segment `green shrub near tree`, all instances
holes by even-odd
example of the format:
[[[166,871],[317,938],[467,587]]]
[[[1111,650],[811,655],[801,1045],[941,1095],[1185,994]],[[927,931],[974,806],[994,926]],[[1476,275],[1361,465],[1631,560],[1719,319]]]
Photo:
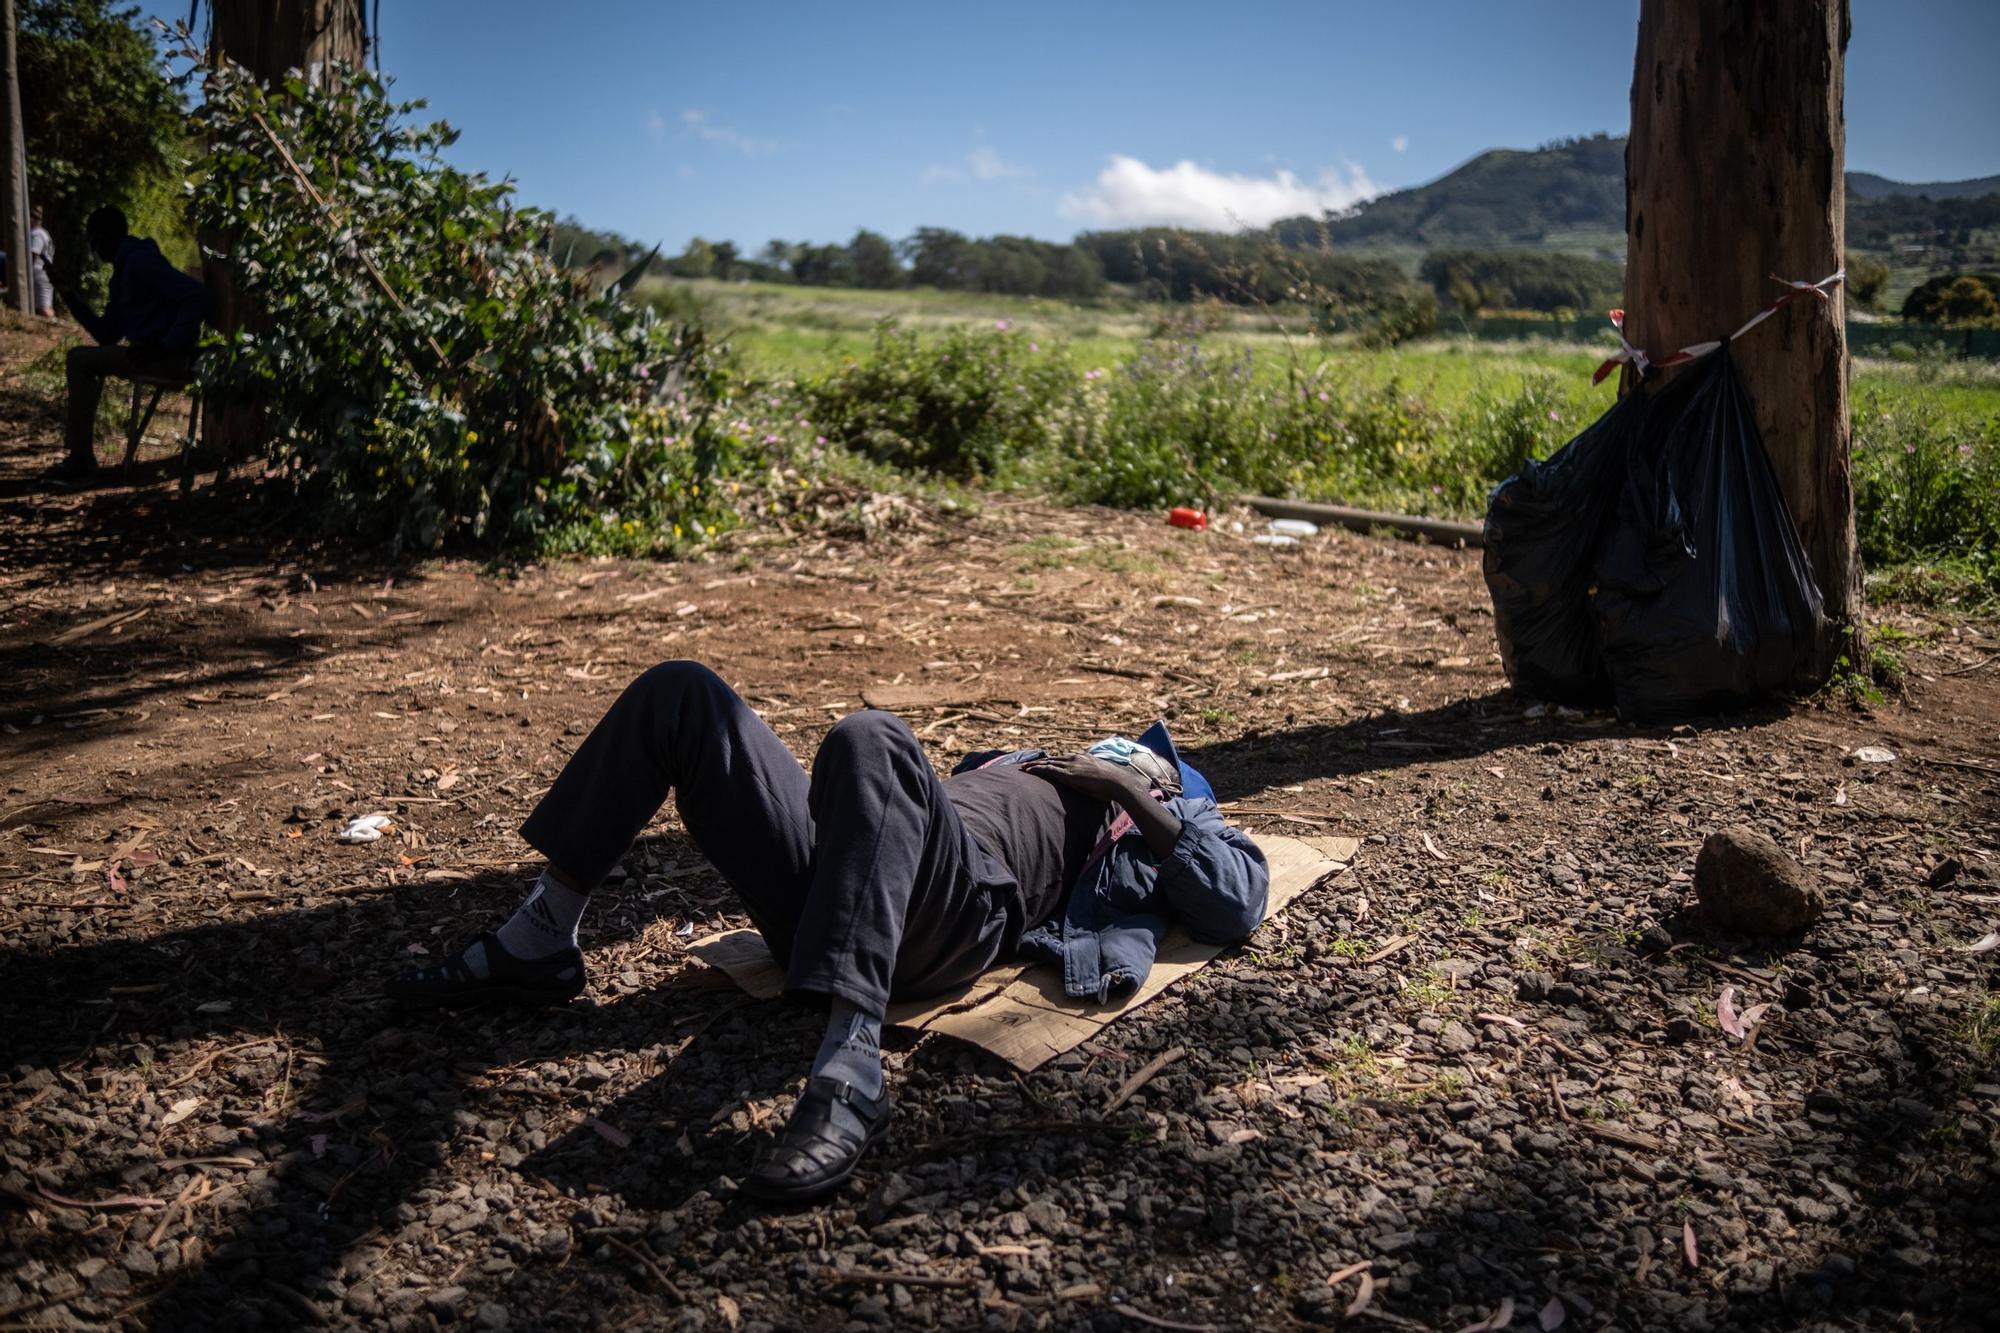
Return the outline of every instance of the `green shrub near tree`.
[[[193,190],[194,219],[223,237],[251,318],[232,344],[211,336],[198,363],[204,396],[236,395],[260,408],[269,458],[284,468],[325,527],[419,551],[472,541],[492,547],[632,546],[696,538],[727,517],[715,484],[742,438],[716,421],[728,384],[719,356],[697,328],[660,322],[649,308],[597,297],[548,256],[552,218],[512,206],[509,187],[452,169],[439,155],[455,136],[446,125],[413,126],[372,75],[350,69],[327,90],[293,82],[273,93],[233,66],[213,77],[196,121],[211,146]]]
[[[1080,380],[1066,358],[1037,349],[1029,340],[999,330],[988,335],[957,328],[930,342],[886,325],[878,329],[873,354],[804,386],[801,392],[810,419],[828,440],[885,464],[966,481],[992,477],[1006,465],[1034,451],[1061,430]]]

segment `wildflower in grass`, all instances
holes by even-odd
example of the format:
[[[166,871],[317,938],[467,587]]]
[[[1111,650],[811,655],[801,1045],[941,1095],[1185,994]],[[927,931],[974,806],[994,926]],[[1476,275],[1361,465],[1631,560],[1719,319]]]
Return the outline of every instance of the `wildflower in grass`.
[[[1084,377],[1087,380],[1096,380],[1102,377],[1106,372],[1101,368],[1094,368],[1087,371]]]
[[[1560,412],[1552,408],[1548,413],[1548,417],[1550,421],[1559,423],[1562,419]]]
[[[1039,352],[1039,342],[1030,340],[1029,346],[1030,352]]]
[[[995,329],[999,332],[1005,332],[1009,330],[1010,326],[1010,322],[1006,319],[995,320]]]
[[[650,368],[644,365],[638,366],[637,375],[641,380],[650,380],[652,377]]]
[[[828,442],[828,438],[822,434],[815,437],[815,443],[819,446],[825,446]]]
[[[467,430],[467,443],[476,444],[479,438],[478,433],[474,430]]]
[[[775,433],[767,433],[764,437],[764,443],[767,445],[773,445],[780,442],[780,436]]]
[[[1317,396],[1319,401],[1324,402],[1330,402],[1330,394],[1324,390],[1320,390]]]

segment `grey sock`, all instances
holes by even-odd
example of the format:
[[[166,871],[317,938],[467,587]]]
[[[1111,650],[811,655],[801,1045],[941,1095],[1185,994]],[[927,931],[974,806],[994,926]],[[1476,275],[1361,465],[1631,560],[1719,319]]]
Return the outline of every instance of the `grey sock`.
[[[589,895],[566,887],[544,871],[533,893],[495,933],[504,950],[522,960],[539,960],[578,945],[578,925],[589,900]],[[485,979],[492,972],[484,945],[476,942],[462,956],[473,976]]]
[[[811,1074],[849,1083],[869,1100],[879,1099],[885,1086],[880,1052],[881,1020],[854,1007],[843,1000],[835,999],[826,1033],[813,1063]],[[865,1126],[843,1105],[836,1103],[833,1112],[837,1121],[857,1137],[865,1133]]]

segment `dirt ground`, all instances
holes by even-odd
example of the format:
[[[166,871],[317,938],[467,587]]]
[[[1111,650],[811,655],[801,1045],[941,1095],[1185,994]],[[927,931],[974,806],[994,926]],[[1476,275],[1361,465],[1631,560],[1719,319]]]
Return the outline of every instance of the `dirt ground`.
[[[228,492],[176,496],[166,448],[150,447],[133,484],[54,494],[33,479],[56,455],[53,408],[15,378],[0,403],[0,1327],[1278,1328],[1339,1322],[1405,1328],[1991,1328],[2000,1239],[2000,954],[1971,948],[2000,922],[2000,625],[1889,612],[1910,670],[1908,695],[1867,709],[1831,701],[1656,730],[1527,705],[1506,688],[1476,554],[1332,533],[1279,552],[1232,531],[1178,532],[1151,517],[996,499],[971,516],[880,507],[875,533],[751,534],[694,564],[378,565],[308,545]],[[745,1000],[683,953],[689,937],[742,919],[669,814],[652,829],[587,917],[588,1000],[554,1013],[403,1017],[377,998],[386,972],[445,952],[510,909],[537,870],[515,827],[616,691],[648,664],[679,656],[714,664],[802,755],[874,685],[925,686],[936,702],[902,709],[941,766],[981,745],[1072,745],[1164,716],[1246,827],[1363,837],[1359,863],[1170,994],[1027,1077],[949,1039],[891,1043],[901,1108],[890,1140],[842,1193],[813,1208],[771,1211],[734,1191],[797,1089],[820,1026],[802,1007]],[[1711,934],[1688,911],[1701,839],[1731,823],[1766,831],[1821,879],[1829,907],[1803,939],[1761,943]],[[369,846],[334,840],[346,816],[390,812],[395,834]],[[1736,1011],[1771,1004],[1745,1040],[1724,1032],[1717,1003],[1731,987]],[[47,340],[9,328],[0,351],[15,368]],[[1178,1050],[1121,1108],[1105,1109],[1129,1077]]]

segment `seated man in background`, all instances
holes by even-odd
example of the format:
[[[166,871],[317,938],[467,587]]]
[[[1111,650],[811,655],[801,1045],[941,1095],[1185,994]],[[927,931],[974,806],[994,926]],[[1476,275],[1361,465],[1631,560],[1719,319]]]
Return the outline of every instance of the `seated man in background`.
[[[887,1003],[948,993],[1016,954],[1061,966],[1066,995],[1099,1003],[1128,996],[1141,985],[1172,919],[1206,942],[1237,943],[1263,920],[1270,874],[1254,843],[1224,823],[1205,780],[1180,762],[1160,724],[1138,742],[1117,738],[1064,758],[1033,750],[973,755],[941,782],[909,727],[888,712],[854,713],[831,728],[807,774],[786,746],[735,692],[698,662],[665,662],[631,684],[576,752],[521,830],[549,862],[533,893],[507,922],[443,964],[400,974],[386,988],[402,1004],[459,1007],[501,998],[565,1004],[585,987],[576,929],[590,895],[673,791],[688,834],[735,892],[786,974],[788,994],[831,1002],[831,1022],[779,1144],[746,1178],[746,1191],[779,1201],[808,1199],[840,1185],[886,1129],[892,1107],[878,1047]]]
[[[151,239],[130,236],[123,211],[109,205],[92,212],[85,225],[90,250],[113,266],[104,313],[96,315],[76,291],[64,291],[62,300],[99,346],[71,348],[67,356],[66,460],[55,470],[60,478],[85,480],[97,471],[94,445],[96,415],[105,377],[149,374],[183,379],[191,372],[192,356],[210,303],[205,285],[174,267]]]

